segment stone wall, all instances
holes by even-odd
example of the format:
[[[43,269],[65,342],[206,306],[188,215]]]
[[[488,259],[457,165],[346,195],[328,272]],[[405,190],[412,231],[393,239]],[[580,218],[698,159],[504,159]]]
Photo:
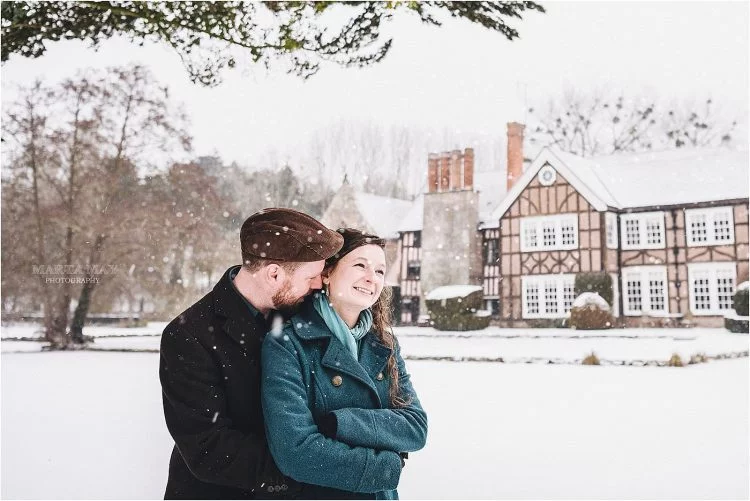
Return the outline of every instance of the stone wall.
[[[478,225],[478,193],[471,190],[462,190],[437,193],[426,193],[424,200],[424,219],[422,237],[421,289],[423,295],[440,286],[458,284],[482,285],[481,234],[476,229]],[[421,312],[427,311],[422,296],[420,307]]]

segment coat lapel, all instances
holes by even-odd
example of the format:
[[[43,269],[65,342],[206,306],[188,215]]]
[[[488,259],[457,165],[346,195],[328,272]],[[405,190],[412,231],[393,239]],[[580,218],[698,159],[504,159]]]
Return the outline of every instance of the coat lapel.
[[[323,320],[314,308],[310,300],[306,300],[299,315],[294,316],[291,320],[296,332],[300,338],[308,340],[319,339],[328,339],[328,344],[321,360],[323,366],[351,377],[359,381],[370,389],[382,408],[382,403],[373,379],[378,373],[383,371],[391,350],[379,343],[371,332],[364,337],[359,362],[338,339],[326,328]]]
[[[266,333],[266,325],[257,318],[252,316],[250,311],[243,299],[234,288],[229,278],[230,272],[233,268],[229,268],[213,289],[214,299],[214,309],[217,314],[226,318],[223,328],[227,335],[236,342],[244,349],[259,347]]]
[[[377,390],[372,379],[365,369],[352,355],[337,338],[330,336],[330,341],[321,361],[322,365],[331,369],[348,375],[358,380],[367,386],[377,395]]]
[[[360,356],[360,364],[364,366],[367,372],[372,376],[376,375],[379,373],[385,373],[388,358],[392,352],[392,350],[380,343],[377,339],[374,333],[370,332],[364,340]]]

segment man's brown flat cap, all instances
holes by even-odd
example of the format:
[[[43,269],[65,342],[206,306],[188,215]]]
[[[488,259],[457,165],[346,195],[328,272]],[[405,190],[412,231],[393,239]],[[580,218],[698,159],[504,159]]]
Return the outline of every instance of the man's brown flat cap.
[[[258,258],[286,262],[310,262],[324,260],[334,255],[343,246],[343,238],[341,234],[328,228],[312,217],[299,211],[285,208],[266,208],[252,215],[243,222],[240,234],[243,256],[253,256]]]

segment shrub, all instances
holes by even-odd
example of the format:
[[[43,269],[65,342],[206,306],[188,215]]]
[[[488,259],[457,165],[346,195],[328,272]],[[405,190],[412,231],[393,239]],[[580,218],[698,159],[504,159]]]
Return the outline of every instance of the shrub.
[[[594,352],[592,350],[591,354],[587,355],[582,361],[582,365],[600,365],[600,361]]]
[[[702,363],[706,363],[708,360],[707,356],[703,353],[696,353],[691,356],[689,361],[688,363],[689,365]]]
[[[735,316],[728,315],[724,317],[724,325],[726,329],[733,333],[741,333],[748,334],[750,327],[750,320],[746,318],[739,318]]]
[[[567,327],[568,319],[564,317],[559,318],[545,319],[530,319],[525,322],[531,328],[563,328]]]
[[[610,312],[609,304],[602,297],[595,293],[589,292],[585,292],[577,297],[570,312],[570,327],[576,329],[590,330],[593,329],[607,329],[612,327],[614,323],[614,319]]]
[[[607,311],[603,311],[595,307],[588,306],[584,307],[574,307],[570,313],[570,328],[585,330],[606,329],[612,328],[614,324],[614,317]]]
[[[671,367],[683,367],[684,363],[681,358],[679,354],[675,353],[674,353],[669,360],[668,359],[667,365]]]
[[[580,296],[583,292],[594,292],[603,298],[609,306],[613,304],[613,285],[611,276],[605,272],[582,272],[575,275],[574,289],[574,293],[576,297]]]
[[[734,295],[733,300],[733,307],[736,312],[738,316],[748,316],[749,314],[748,293],[750,292],[745,284],[748,282],[744,282],[744,283],[740,285]]]
[[[432,290],[426,297],[426,303],[433,326],[439,330],[457,331],[478,330],[486,328],[490,324],[491,316],[481,313],[483,297],[482,287],[477,286],[474,291],[472,286],[448,286]],[[451,292],[458,288],[467,288],[462,292]]]

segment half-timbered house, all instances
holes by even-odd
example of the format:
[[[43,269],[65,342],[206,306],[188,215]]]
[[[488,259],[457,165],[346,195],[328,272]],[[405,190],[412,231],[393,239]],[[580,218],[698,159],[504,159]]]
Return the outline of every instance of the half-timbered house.
[[[532,161],[523,156],[523,124],[508,123],[507,175],[495,171],[475,172],[472,148],[429,155],[426,191],[412,202],[357,193],[345,183],[322,220],[331,227],[343,223],[376,231],[389,239],[390,284],[399,292],[400,307],[395,320],[414,324],[425,314],[424,295],[435,287],[453,284],[483,285],[485,307],[500,325],[521,326],[566,317],[575,298],[574,283],[577,272],[602,271],[610,273],[613,283],[613,313],[626,325],[681,323],[720,325],[722,315],[731,307],[736,284],[748,279],[748,154],[728,148],[690,149],[584,158],[550,148],[543,149]]]

